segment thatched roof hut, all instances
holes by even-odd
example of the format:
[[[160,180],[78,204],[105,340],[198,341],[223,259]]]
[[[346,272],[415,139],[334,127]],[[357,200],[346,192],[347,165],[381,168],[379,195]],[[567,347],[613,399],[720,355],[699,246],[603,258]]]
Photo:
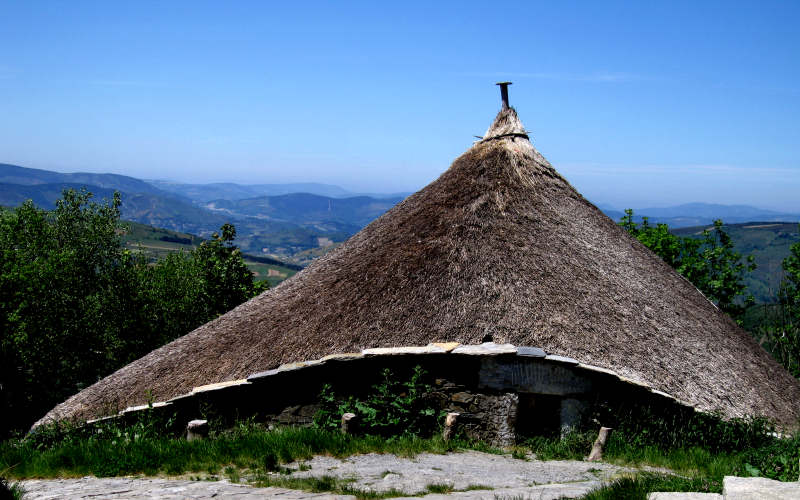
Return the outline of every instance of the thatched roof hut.
[[[609,369],[673,395],[703,410],[721,410],[726,416],[767,415],[785,426],[795,426],[800,416],[800,384],[780,367],[751,337],[706,299],[696,288],[587,201],[533,147],[514,109],[504,107],[484,136],[450,166],[437,180],[403,201],[339,247],[287,281],[116,372],[57,406],[45,418],[83,419],[100,416],[106,411],[145,402],[147,390],[162,401],[201,385],[240,378],[290,362],[368,348],[452,341],[475,345],[490,333],[496,342],[540,346],[546,350]]]

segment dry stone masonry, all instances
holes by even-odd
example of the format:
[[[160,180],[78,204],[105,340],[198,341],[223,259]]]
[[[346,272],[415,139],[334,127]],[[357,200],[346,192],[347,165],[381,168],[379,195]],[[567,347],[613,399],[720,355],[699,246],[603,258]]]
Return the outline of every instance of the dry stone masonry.
[[[423,367],[432,382],[433,389],[430,396],[441,410],[458,414],[458,430],[468,437],[479,439],[501,446],[512,445],[520,434],[565,434],[578,425],[592,406],[599,402],[625,397],[656,401],[685,409],[685,405],[669,395],[600,367],[583,364],[571,358],[549,354],[540,348],[488,342],[477,345],[460,345],[456,343],[435,343],[430,345],[366,349],[359,353],[336,354],[319,359],[287,364],[240,379],[195,387],[190,393],[152,405],[126,408],[113,418],[129,419],[145,409],[177,416],[180,422],[194,420],[210,414],[225,421],[252,417],[267,423],[302,425],[310,424],[319,407],[318,396],[323,383],[331,384],[339,396],[363,396],[380,380],[382,369],[389,368],[399,379],[416,366]]]

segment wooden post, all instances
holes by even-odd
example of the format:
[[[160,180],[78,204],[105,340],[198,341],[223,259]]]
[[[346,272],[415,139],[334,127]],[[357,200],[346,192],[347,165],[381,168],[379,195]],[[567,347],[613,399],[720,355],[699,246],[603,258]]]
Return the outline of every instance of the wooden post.
[[[341,420],[341,432],[344,434],[353,434],[355,430],[356,422],[357,422],[356,415],[352,413],[343,413]]]
[[[460,414],[458,413],[452,412],[447,414],[443,431],[442,437],[444,441],[448,441],[454,437],[456,432],[457,422],[458,418]]]
[[[587,460],[590,461],[598,461],[602,460],[602,456],[604,449],[604,447],[611,432],[612,428],[605,427],[601,427],[597,438],[593,445],[591,452]]]

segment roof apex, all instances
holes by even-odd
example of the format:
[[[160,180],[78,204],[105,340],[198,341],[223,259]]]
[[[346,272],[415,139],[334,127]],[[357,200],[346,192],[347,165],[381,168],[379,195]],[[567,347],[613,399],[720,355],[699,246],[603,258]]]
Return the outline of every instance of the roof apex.
[[[498,114],[482,139],[483,141],[499,139],[505,137],[521,137],[525,139],[529,139],[527,133],[514,108],[509,107],[501,109]]]

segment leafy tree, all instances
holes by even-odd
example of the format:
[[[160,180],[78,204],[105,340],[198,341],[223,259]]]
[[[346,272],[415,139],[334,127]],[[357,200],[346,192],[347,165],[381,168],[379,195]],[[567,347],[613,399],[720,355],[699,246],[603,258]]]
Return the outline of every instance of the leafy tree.
[[[762,325],[758,330],[762,343],[785,368],[796,377],[800,378],[800,241],[790,246],[790,254],[784,259],[782,266],[785,273],[779,293],[778,314],[774,315],[770,324]]]
[[[652,250],[691,282],[722,310],[739,322],[747,306],[753,302],[752,296],[745,294],[744,275],[756,268],[753,256],[748,256],[743,259],[741,254],[735,251],[732,240],[725,230],[721,220],[714,221],[714,227],[704,231],[701,238],[682,237],[672,234],[666,224],[651,225],[645,216],[639,225],[634,220],[633,210],[627,209],[619,224],[646,246]]]
[[[785,273],[780,292],[780,297],[781,303],[785,304],[795,325],[800,326],[800,241],[790,246],[790,253],[783,261],[782,266]]]
[[[121,243],[120,198],[118,193],[107,203],[94,203],[90,192],[66,190],[53,211],[40,210],[29,201],[14,209],[0,209],[0,403],[4,409],[0,435],[11,429],[23,429],[55,404],[114,370],[225,312],[263,290],[265,286],[255,282],[233,242],[236,229],[227,223],[209,240],[191,252],[172,254],[151,266],[140,253],[128,251]]]

